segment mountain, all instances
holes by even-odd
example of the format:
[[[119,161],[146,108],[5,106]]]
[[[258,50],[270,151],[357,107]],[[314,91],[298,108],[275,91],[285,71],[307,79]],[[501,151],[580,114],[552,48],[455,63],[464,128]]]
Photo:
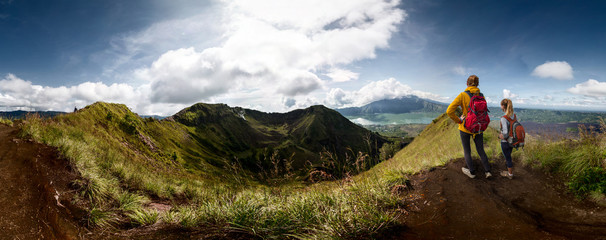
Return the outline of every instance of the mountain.
[[[124,160],[127,164],[143,165],[147,168],[164,168],[185,170],[200,176],[212,177],[224,175],[236,167],[254,173],[268,171],[273,168],[290,169],[294,173],[302,173],[316,167],[325,167],[326,160],[343,160],[365,152],[371,157],[378,156],[379,149],[387,140],[379,135],[354,124],[337,112],[323,106],[314,106],[285,113],[268,113],[237,107],[230,107],[224,104],[209,104],[199,103],[184,109],[172,116],[161,120],[153,118],[142,118],[130,111],[125,105],[97,102],[73,113],[63,114],[52,119],[54,127],[34,130],[46,132],[30,134],[44,136],[44,142],[50,145],[59,145],[71,142],[80,144],[83,139],[94,144],[70,148],[75,149],[91,148],[95,155],[130,156]],[[118,152],[109,154],[107,148]]]
[[[198,143],[199,147],[213,153],[220,158],[232,158],[237,157],[247,168],[253,168],[267,160],[268,156],[274,154],[281,159],[291,159],[295,168],[303,167],[306,161],[317,162],[320,157],[320,153],[325,151],[337,154],[340,157],[345,157],[345,153],[349,151],[376,154],[381,145],[387,141],[380,136],[373,133],[351,122],[336,111],[318,105],[285,113],[268,113],[237,107],[230,107],[224,104],[207,104],[199,103],[180,111],[165,121],[174,121],[194,129],[190,133]]]
[[[345,116],[356,116],[368,114],[372,114],[389,113],[396,114],[418,112],[436,113],[437,112],[441,113],[445,112],[448,105],[447,104],[425,99],[419,98],[415,96],[407,96],[409,97],[404,97],[392,99],[387,99],[376,101],[360,107],[355,107],[336,109],[337,111]]]
[[[61,114],[65,114],[65,112],[51,111],[27,111],[17,110],[19,111],[0,112],[0,117],[4,118],[13,119],[21,119],[25,118],[28,114],[36,114],[42,117],[53,117]]]

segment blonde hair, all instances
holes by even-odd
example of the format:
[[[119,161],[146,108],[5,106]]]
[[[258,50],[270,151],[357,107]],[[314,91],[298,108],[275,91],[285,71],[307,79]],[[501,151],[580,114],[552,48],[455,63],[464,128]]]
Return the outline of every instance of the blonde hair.
[[[513,102],[509,99],[506,98],[501,101],[501,106],[505,106],[505,114],[511,118],[515,117],[514,116],[514,111],[512,103]]]
[[[477,87],[479,84],[479,79],[476,75],[472,75],[468,77],[467,81],[467,85],[469,86],[473,86]]]

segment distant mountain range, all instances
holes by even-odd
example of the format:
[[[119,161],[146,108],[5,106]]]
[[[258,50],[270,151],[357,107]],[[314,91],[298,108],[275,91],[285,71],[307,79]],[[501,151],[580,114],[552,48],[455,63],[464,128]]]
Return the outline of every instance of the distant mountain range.
[[[395,114],[418,112],[435,113],[444,113],[449,104],[442,103],[435,101],[421,98],[414,96],[407,96],[409,97],[404,97],[392,99],[387,99],[376,101],[360,107],[353,107],[337,109],[335,110],[345,116],[356,116],[370,114],[390,113]]]
[[[391,99],[387,99],[376,101],[360,107],[355,107],[335,109],[340,113],[352,121],[362,125],[410,124],[415,123],[428,124],[435,118],[446,111],[449,104],[421,98],[413,96]],[[572,122],[585,123],[597,123],[600,116],[606,119],[606,113],[602,112],[593,112],[571,111],[518,108],[517,108],[516,107],[515,111],[520,121],[543,123],[568,123]],[[491,120],[498,120],[503,114],[502,110],[498,107],[489,107]]]
[[[21,119],[25,118],[28,114],[36,114],[42,117],[52,117],[58,115],[63,114],[66,112],[50,111],[27,111],[17,110],[19,111],[0,112],[0,117],[10,119]]]

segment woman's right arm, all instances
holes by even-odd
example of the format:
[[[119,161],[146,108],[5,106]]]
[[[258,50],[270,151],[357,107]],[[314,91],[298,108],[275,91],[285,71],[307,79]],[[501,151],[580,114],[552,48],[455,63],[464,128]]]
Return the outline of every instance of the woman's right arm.
[[[457,108],[461,105],[461,94],[459,94],[448,107],[446,111],[447,115],[456,123],[459,124],[462,122],[460,118],[456,116],[455,112]]]

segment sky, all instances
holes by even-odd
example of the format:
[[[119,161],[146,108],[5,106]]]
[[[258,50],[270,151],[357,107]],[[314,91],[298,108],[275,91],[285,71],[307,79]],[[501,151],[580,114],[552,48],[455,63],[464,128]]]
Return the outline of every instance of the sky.
[[[111,0],[0,0],[0,111],[20,110],[69,111],[99,101],[123,103],[140,115],[171,115],[195,103],[220,103],[269,112],[284,112],[319,104],[334,108],[361,106],[377,100],[413,96],[449,103],[466,88],[466,78],[473,73],[480,78],[480,88],[491,105],[497,105],[503,97],[512,99],[515,107],[593,111],[606,111],[606,13],[606,1],[551,0],[547,1],[383,0],[132,0],[127,1]]]

